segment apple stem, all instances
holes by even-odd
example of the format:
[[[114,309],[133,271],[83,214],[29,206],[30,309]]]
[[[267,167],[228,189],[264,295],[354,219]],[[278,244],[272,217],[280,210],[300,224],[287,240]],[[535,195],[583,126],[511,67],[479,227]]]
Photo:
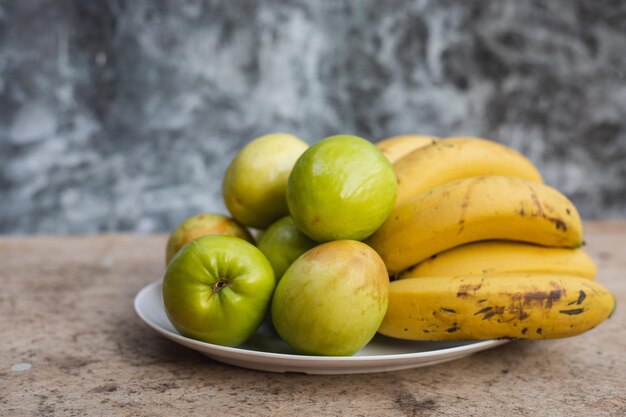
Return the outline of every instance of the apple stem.
[[[225,287],[231,284],[231,281],[228,280],[223,278],[220,278],[217,283],[216,282],[212,288],[212,292],[214,293],[218,292]]]

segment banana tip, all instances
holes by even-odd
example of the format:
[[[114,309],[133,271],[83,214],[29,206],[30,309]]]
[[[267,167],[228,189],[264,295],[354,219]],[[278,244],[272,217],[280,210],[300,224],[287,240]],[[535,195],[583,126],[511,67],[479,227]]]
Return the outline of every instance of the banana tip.
[[[617,300],[614,294],[612,292],[611,294],[613,301],[613,306],[607,318],[611,318],[615,311],[617,307]]]

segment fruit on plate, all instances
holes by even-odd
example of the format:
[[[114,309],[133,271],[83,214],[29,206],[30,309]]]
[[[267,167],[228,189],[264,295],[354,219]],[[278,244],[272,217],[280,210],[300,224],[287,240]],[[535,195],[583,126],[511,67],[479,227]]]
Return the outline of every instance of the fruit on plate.
[[[309,238],[297,229],[293,220],[290,216],[286,216],[273,224],[264,232],[257,246],[261,251],[266,256],[273,268],[277,281],[279,281],[289,266],[303,253],[317,245],[317,243]]]
[[[500,239],[521,241],[554,247],[576,248],[582,245],[582,223],[576,208],[564,195],[549,186],[512,177],[489,176],[464,179],[442,185],[418,196],[406,204],[395,208],[387,220],[366,242],[380,254],[391,274],[396,274],[436,254],[460,245],[476,241]]]
[[[597,268],[593,261],[582,248],[571,249],[547,247],[521,242],[496,240],[494,241],[482,241],[462,245],[432,256],[411,268],[401,275],[401,279],[422,277],[472,275],[502,275],[512,273],[535,273],[577,276],[592,279],[596,276]]]
[[[430,277],[403,279],[391,283],[388,310],[379,330],[381,334],[397,338],[412,340],[460,340],[506,338],[537,339],[567,337],[576,335],[592,328],[608,318],[615,307],[615,299],[607,289],[594,281],[579,277],[532,274],[519,274],[506,276]]]
[[[396,181],[392,166],[384,156],[373,144],[359,137],[348,135],[337,135],[325,139],[308,148],[297,161],[289,177],[287,195],[289,210],[298,229],[314,240],[320,242],[345,239],[358,240],[364,239],[374,232],[385,220],[394,206],[396,191]]]
[[[254,244],[254,239],[246,229],[234,220],[224,215],[213,213],[200,213],[186,219],[182,222],[171,232],[167,243],[166,252],[166,266],[173,256],[187,243],[192,240],[201,236],[212,234],[228,235],[240,238]]]
[[[241,239],[223,235],[208,235],[195,239],[183,247],[172,259],[167,268],[163,283],[163,297],[166,313],[175,328],[184,336],[210,343],[228,346],[236,346],[246,341],[255,331],[261,323],[268,308],[275,285],[274,273],[270,264],[263,254],[253,245]]]
[[[281,338],[297,352],[304,354],[337,356],[352,355],[368,343],[376,332],[386,311],[388,299],[389,282],[383,262],[371,248],[360,242],[343,240],[322,244],[306,252],[291,265],[278,284],[272,302],[271,313],[274,326]]]
[[[376,145],[392,164],[402,157],[416,149],[432,144],[438,140],[438,138],[434,136],[408,134],[406,135],[400,135],[387,138],[376,143]]]
[[[281,133],[274,133],[257,138],[244,146],[231,163],[228,168],[223,179],[222,192],[225,204],[234,219],[246,226],[264,229],[280,218],[288,214],[285,196],[288,177],[294,164],[298,158],[308,147],[306,143],[293,135]]]
[[[439,140],[428,146],[420,148],[404,156],[394,164],[394,168],[398,183],[398,191],[396,206],[402,205],[418,195],[440,185],[453,181],[465,178],[492,175],[517,177],[539,183],[543,182],[541,175],[534,165],[524,156],[513,149],[490,140],[468,137],[456,137]]]

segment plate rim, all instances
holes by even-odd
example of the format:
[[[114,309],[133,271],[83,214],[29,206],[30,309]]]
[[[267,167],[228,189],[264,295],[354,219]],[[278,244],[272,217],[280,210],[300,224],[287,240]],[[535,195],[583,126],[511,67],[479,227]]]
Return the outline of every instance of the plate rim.
[[[338,365],[347,363],[370,362],[374,365],[378,362],[386,362],[390,360],[402,361],[403,360],[425,358],[435,358],[443,355],[470,354],[508,343],[511,339],[495,339],[472,341],[465,345],[428,351],[407,353],[357,356],[320,356],[270,352],[218,345],[189,338],[169,330],[152,321],[142,311],[140,303],[147,293],[162,284],[162,280],[156,280],[144,286],[136,295],[133,303],[135,311],[141,320],[151,328],[173,340],[179,341],[187,345],[191,344],[210,350],[215,354],[243,355],[248,358],[255,357],[264,359],[285,360],[299,362],[316,362],[316,365],[321,365],[320,362],[330,365]],[[201,352],[207,354],[206,350]]]

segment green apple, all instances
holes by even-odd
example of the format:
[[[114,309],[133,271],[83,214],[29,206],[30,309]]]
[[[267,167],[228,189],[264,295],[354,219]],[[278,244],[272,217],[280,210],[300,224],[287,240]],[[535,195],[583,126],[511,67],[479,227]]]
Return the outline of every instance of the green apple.
[[[296,228],[295,224],[290,216],[286,216],[273,224],[264,232],[257,246],[265,255],[273,267],[276,279],[279,281],[289,266],[303,253],[317,245],[317,242],[310,239]]]
[[[271,309],[272,322],[280,337],[297,352],[305,354],[339,356],[352,355],[368,343],[375,334],[385,315],[388,303],[389,281],[385,266],[379,255],[367,245],[356,241],[343,240],[326,243],[318,246],[301,255],[288,269],[278,284],[273,297]]]
[[[166,266],[172,258],[185,244],[194,239],[204,235],[215,234],[227,235],[237,237],[254,244],[254,239],[246,229],[234,220],[224,215],[212,213],[200,213],[186,219],[177,226],[170,234],[166,248]]]
[[[309,237],[319,242],[344,239],[363,240],[379,228],[389,215],[395,203],[397,185],[393,167],[383,154],[371,143],[355,136],[345,135],[337,135],[325,139],[312,146],[302,154],[294,166],[288,181],[287,198],[289,210],[298,228]]]
[[[293,135],[278,133],[274,133],[257,138],[242,148],[229,166],[223,179],[222,192],[225,204],[232,216],[243,225],[260,229],[264,229],[280,218],[288,214],[288,210],[285,196],[288,178],[292,168],[297,159],[308,147],[306,143]]]
[[[260,325],[268,308],[275,285],[274,273],[268,260],[255,246],[241,239],[223,235],[207,235],[193,240],[183,247],[172,259],[167,268],[163,282],[163,299],[167,315],[174,326],[182,335],[205,342],[228,346],[236,346],[246,341]]]

